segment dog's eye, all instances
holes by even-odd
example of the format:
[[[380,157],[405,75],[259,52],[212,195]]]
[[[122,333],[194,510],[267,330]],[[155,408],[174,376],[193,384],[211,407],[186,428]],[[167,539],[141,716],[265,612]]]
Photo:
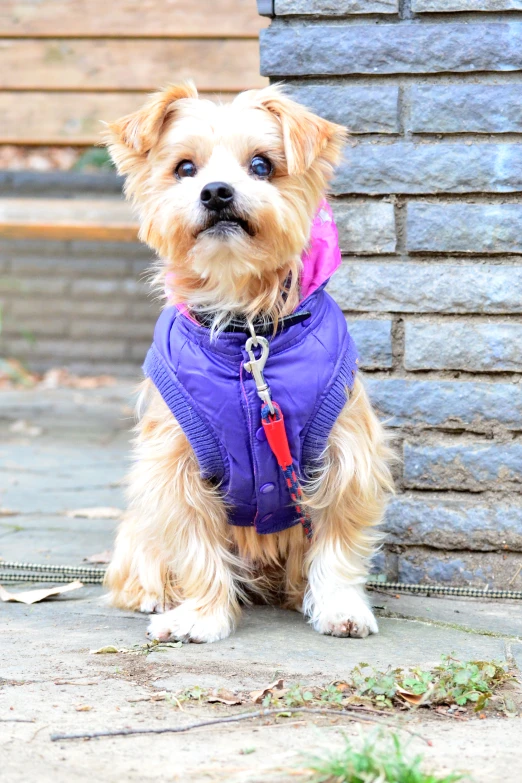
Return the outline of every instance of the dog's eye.
[[[261,155],[257,155],[252,158],[250,165],[250,172],[255,176],[259,178],[266,179],[272,174],[273,169],[272,164],[269,159]]]
[[[176,178],[180,179],[188,177],[195,177],[197,169],[195,165],[192,161],[188,160],[182,160],[176,167],[175,172]]]

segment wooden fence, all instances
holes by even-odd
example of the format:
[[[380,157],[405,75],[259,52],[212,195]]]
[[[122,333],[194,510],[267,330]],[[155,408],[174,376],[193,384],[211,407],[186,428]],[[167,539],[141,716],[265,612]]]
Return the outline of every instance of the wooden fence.
[[[265,22],[257,13],[255,0],[0,0],[0,143],[31,145],[91,145],[99,141],[100,121],[113,119],[138,107],[148,92],[177,79],[193,78],[200,92],[231,95],[244,89],[261,86],[268,81],[259,76],[258,32]]]

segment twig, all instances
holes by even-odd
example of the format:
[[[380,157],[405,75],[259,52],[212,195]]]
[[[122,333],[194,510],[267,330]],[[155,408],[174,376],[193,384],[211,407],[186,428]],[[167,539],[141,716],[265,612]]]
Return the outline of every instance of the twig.
[[[36,719],[28,719],[8,718],[0,718],[0,722],[6,722],[27,723],[34,723]]]
[[[426,744],[431,745],[431,741],[413,731],[397,725],[396,721],[371,719],[351,714],[346,710],[301,707],[291,708],[282,707],[275,709],[264,709],[246,713],[202,721],[181,726],[157,728],[132,728],[116,730],[104,730],[87,733],[61,734],[51,734],[50,741],[58,741],[74,739],[91,739],[104,737],[127,736],[153,734],[181,733],[200,728],[220,724],[231,723],[276,715],[299,713],[325,715],[333,716],[371,724],[378,723],[396,728],[401,728],[406,732],[423,740]]]

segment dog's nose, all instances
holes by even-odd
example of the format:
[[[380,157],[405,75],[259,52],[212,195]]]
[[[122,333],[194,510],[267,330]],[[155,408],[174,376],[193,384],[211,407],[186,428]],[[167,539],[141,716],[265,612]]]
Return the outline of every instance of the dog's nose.
[[[234,189],[226,183],[222,182],[211,182],[205,186],[201,192],[200,197],[201,202],[206,209],[213,211],[220,211],[230,206],[234,198]]]

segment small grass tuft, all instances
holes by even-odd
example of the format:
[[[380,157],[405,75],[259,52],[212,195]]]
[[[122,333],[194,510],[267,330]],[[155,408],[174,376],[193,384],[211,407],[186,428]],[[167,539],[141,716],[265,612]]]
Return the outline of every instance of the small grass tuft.
[[[455,783],[465,777],[459,773],[452,773],[442,777],[434,773],[424,771],[422,767],[422,755],[409,756],[396,734],[385,736],[380,730],[360,737],[358,744],[345,736],[345,744],[340,750],[331,752],[323,758],[315,757],[306,765],[312,774],[311,783]]]

